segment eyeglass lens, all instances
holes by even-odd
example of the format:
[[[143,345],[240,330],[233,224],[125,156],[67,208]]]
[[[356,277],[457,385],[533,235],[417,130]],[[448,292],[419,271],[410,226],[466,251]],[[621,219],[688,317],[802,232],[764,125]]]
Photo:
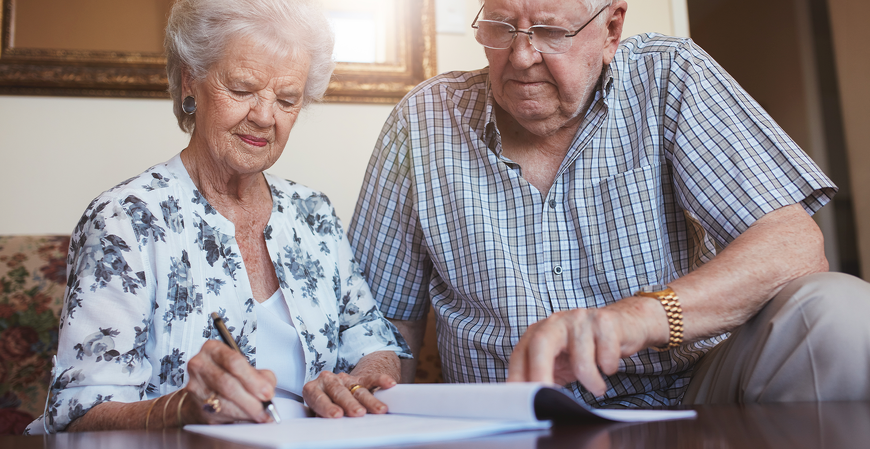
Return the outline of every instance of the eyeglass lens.
[[[509,24],[502,22],[483,20],[478,20],[475,34],[477,41],[484,46],[495,49],[505,49],[510,47],[515,37],[520,33],[529,35],[531,43],[536,50],[543,53],[561,53],[570,48],[572,41],[566,36],[570,31],[560,27],[537,25],[531,27],[526,31],[517,30]]]
[[[531,44],[539,53],[564,53],[570,48],[574,37],[612,4],[612,2],[605,5],[582,26],[574,32],[560,27],[541,25],[535,25],[526,30],[520,30],[507,23],[490,20],[478,20],[484,8],[484,3],[471,25],[475,30],[476,41],[489,48],[496,49],[506,49],[510,47],[513,41],[519,33],[526,34]]]

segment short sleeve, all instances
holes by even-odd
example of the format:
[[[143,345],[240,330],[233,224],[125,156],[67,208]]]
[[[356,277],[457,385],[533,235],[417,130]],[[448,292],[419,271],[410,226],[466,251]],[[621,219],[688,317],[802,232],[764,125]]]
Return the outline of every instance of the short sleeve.
[[[408,320],[418,320],[424,318],[428,308],[428,289],[432,263],[424,243],[424,237],[419,225],[416,204],[413,155],[415,151],[414,145],[425,146],[426,137],[421,135],[413,136],[407,126],[408,117],[403,116],[405,110],[412,108],[413,96],[409,95],[392,113],[385,123],[370,160],[348,234],[349,239],[375,298],[385,316],[391,319]],[[425,133],[425,128],[421,127],[416,133]]]
[[[673,166],[674,180],[680,204],[712,234],[720,245],[725,246],[765,214],[784,206],[800,203],[810,215],[830,201],[837,189],[818,167],[751,97],[712,58],[688,39],[674,54],[668,84],[668,100],[665,106],[666,139],[670,145],[666,157]]]

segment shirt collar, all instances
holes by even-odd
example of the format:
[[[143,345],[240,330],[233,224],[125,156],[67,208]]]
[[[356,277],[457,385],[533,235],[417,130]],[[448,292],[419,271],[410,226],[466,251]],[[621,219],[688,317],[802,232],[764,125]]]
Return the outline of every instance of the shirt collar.
[[[484,141],[488,147],[498,156],[502,151],[501,147],[498,143],[500,139],[497,128],[494,110],[494,99],[492,89],[491,78],[487,77],[485,93],[485,116]],[[590,106],[590,110],[599,99],[603,99],[607,102],[614,83],[614,78],[611,61],[603,71],[599,81],[597,95]]]
[[[499,156],[501,152],[501,145],[499,145],[500,138],[496,124],[496,118],[494,108],[494,99],[492,89],[491,78],[487,76],[485,92],[484,117],[484,125],[483,135],[486,146]]]
[[[612,89],[614,81],[614,77],[612,67],[612,61],[603,71],[600,80],[600,89],[599,91],[601,98],[607,99]]]

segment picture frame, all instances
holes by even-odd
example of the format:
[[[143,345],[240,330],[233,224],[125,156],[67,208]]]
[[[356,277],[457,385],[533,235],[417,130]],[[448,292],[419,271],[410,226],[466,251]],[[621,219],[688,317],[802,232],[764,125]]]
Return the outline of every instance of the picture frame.
[[[0,95],[82,96],[101,97],[168,98],[164,58],[161,51],[120,51],[101,49],[69,48],[30,48],[16,44],[33,25],[16,20],[16,7],[29,0],[2,0],[0,39]],[[360,62],[338,62],[325,97],[325,102],[375,103],[395,104],[414,86],[436,74],[436,58],[434,12],[434,0],[395,0],[395,22],[392,29],[396,52],[392,61],[376,63]],[[62,2],[65,0],[39,0],[43,2]]]

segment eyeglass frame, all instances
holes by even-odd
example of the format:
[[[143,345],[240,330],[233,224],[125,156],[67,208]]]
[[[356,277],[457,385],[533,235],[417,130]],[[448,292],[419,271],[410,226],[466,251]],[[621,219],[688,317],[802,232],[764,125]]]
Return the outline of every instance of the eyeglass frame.
[[[478,41],[484,47],[496,50],[504,50],[510,48],[519,33],[522,33],[528,36],[529,43],[535,51],[544,54],[562,54],[568,51],[573,44],[573,40],[569,41],[570,45],[563,51],[559,52],[544,52],[538,49],[534,44],[532,40],[533,33],[531,30],[536,27],[544,27],[564,29],[566,31],[570,31],[569,29],[552,25],[534,25],[524,30],[516,27],[508,23],[494,20],[479,19],[491,23],[500,23],[508,26],[514,31],[511,31],[512,37],[510,42],[507,47],[501,48],[497,48],[484,45]],[[601,9],[577,30],[572,33],[568,33],[563,37],[573,38],[601,14],[605,10],[613,4],[610,2]],[[478,22],[479,17],[485,6],[484,2],[471,25],[472,29],[479,30],[479,26],[475,26]]]

